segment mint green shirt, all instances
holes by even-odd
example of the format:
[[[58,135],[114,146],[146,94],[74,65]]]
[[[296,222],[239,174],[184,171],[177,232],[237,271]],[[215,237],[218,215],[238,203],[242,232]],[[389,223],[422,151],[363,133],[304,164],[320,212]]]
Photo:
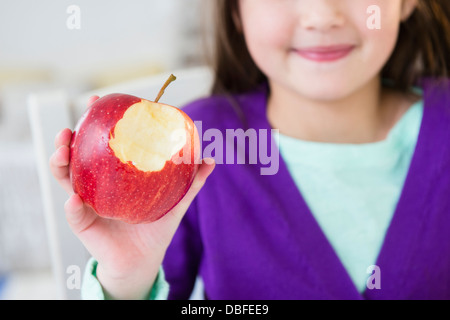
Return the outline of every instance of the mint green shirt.
[[[280,152],[295,182],[319,225],[359,291],[364,292],[369,274],[368,268],[375,264],[402,190],[417,142],[423,115],[423,101],[419,101],[407,111],[390,132],[386,140],[380,142],[364,144],[337,144],[309,142],[295,139],[279,134],[279,146]]]
[[[289,171],[318,223],[359,291],[364,291],[369,274],[367,268],[375,264],[386,233],[399,199],[417,142],[423,115],[423,100],[413,105],[391,131],[386,140],[381,142],[355,145],[345,144],[316,143],[298,140],[279,134],[279,149]],[[96,261],[92,258],[88,263],[83,282],[82,299],[105,299],[101,286],[96,277]],[[169,286],[164,277],[162,267],[148,298],[153,300],[168,299]]]
[[[95,259],[91,258],[88,262],[85,270],[84,277],[82,282],[81,295],[82,300],[106,300],[106,295],[105,295],[101,285],[96,276],[96,271],[98,262]],[[164,272],[161,267],[151,290],[148,297],[148,300],[167,300],[169,291],[169,285],[165,279]]]

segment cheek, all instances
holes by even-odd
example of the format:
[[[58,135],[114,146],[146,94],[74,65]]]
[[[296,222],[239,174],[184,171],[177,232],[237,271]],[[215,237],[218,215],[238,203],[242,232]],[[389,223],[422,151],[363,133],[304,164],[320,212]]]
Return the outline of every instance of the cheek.
[[[248,49],[256,64],[264,71],[271,67],[269,65],[276,63],[277,59],[285,55],[290,44],[294,30],[295,23],[286,19],[287,15],[282,12],[269,12],[272,14],[267,14],[267,11],[261,12],[256,8],[249,14],[247,14],[243,24],[244,32]]]
[[[366,24],[360,26],[360,33],[364,43],[363,50],[364,57],[367,62],[371,61],[373,65],[377,65],[381,68],[390,58],[395,48],[398,39],[399,29],[399,21],[396,12],[391,12],[387,11],[382,11],[380,29],[369,29]]]

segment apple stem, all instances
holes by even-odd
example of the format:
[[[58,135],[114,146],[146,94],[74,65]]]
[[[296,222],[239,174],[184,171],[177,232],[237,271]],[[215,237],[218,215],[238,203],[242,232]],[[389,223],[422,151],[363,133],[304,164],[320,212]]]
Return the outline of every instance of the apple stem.
[[[165,91],[165,90],[169,85],[172,82],[176,80],[176,78],[172,73],[169,78],[165,83],[159,92],[159,93],[156,99],[155,100],[156,103],[158,103],[160,99],[163,95]]]

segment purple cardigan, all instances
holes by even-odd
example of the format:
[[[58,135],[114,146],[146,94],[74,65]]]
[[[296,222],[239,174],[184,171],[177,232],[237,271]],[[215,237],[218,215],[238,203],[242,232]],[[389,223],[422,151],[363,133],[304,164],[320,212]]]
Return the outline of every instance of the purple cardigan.
[[[261,176],[259,168],[267,166],[260,161],[256,164],[218,164],[186,214],[167,253],[163,265],[170,288],[169,299],[187,299],[190,295],[198,273],[203,278],[205,295],[209,299],[389,299],[450,299],[450,81],[435,87],[431,81],[424,81],[424,116],[417,145],[401,196],[376,264],[380,269],[381,289],[367,289],[361,296],[348,274],[314,218],[290,175],[284,162],[280,158],[278,174]],[[226,129],[246,128],[229,99],[222,97],[212,97],[191,103],[183,110],[196,121],[202,121],[202,130],[215,127],[225,134]],[[266,116],[266,102],[267,90],[263,88],[247,94],[233,97],[240,107],[249,128],[271,130]],[[211,142],[203,142],[204,148]]]

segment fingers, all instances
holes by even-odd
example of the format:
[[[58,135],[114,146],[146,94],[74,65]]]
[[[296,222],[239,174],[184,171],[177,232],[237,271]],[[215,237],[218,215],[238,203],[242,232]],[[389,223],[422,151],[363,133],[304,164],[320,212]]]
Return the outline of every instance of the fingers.
[[[93,96],[88,99],[88,103],[87,104],[88,108],[97,100],[99,99],[99,96]]]
[[[70,150],[68,146],[60,146],[54,153],[51,157],[50,160],[50,166],[52,173],[57,180],[60,180],[65,178],[68,177],[69,171],[69,156]]]
[[[65,203],[64,207],[66,214],[66,218],[73,232],[78,235],[85,230],[89,228],[97,217],[95,213],[91,210],[88,210],[82,200],[77,194],[73,194]]]
[[[55,153],[50,157],[50,166],[51,172],[61,185],[69,194],[73,194],[73,192],[70,181],[69,170],[69,166],[70,144],[72,137],[72,131],[67,128],[62,130],[56,135],[54,144],[56,149]],[[89,99],[87,104],[89,108],[93,103],[99,99],[99,96],[93,96],[89,98]]]
[[[67,128],[62,130],[56,135],[55,140],[55,148],[57,149],[63,145],[68,146],[70,145],[70,143],[72,136],[72,131],[69,129]]]
[[[73,194],[73,190],[71,185],[69,171],[69,164],[70,150],[69,146],[72,134],[71,129],[64,129],[56,136],[55,140],[55,144],[56,150],[50,158],[49,163],[51,173],[60,184],[64,188],[68,194]]]

